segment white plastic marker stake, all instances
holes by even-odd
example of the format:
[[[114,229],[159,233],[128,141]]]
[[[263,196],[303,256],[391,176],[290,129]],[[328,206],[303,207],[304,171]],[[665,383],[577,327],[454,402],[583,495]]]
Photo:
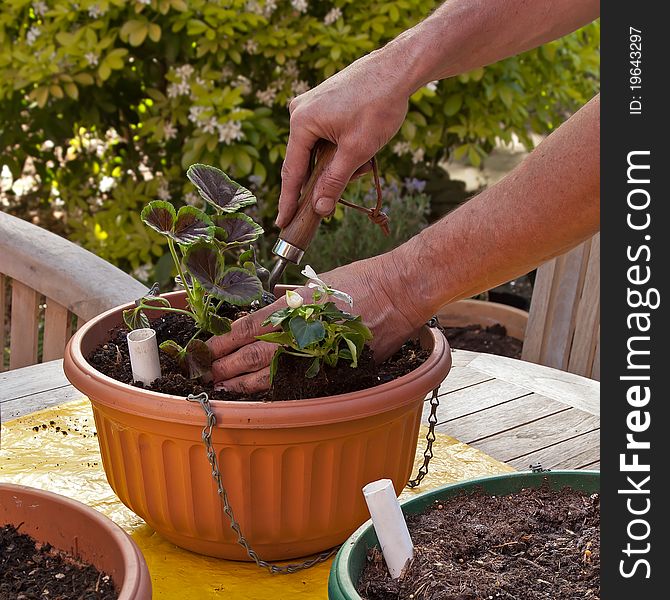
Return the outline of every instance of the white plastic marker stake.
[[[135,382],[139,381],[147,385],[156,379],[161,377],[161,372],[156,334],[155,330],[148,328],[142,328],[133,330],[127,334],[127,339],[130,357],[133,379]]]
[[[413,544],[391,480],[387,479],[382,479],[368,484],[363,488],[363,492],[383,554],[390,574],[393,579],[397,579],[401,574],[408,561],[413,558]]]

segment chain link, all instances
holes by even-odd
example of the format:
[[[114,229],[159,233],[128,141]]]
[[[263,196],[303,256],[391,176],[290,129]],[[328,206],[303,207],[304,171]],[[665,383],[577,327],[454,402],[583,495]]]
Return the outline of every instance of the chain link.
[[[436,439],[435,431],[435,427],[437,423],[437,409],[439,405],[439,399],[438,394],[439,390],[439,386],[434,389],[430,400],[431,410],[428,420],[429,425],[426,437],[427,443],[426,448],[423,454],[424,460],[418,471],[417,476],[406,484],[406,487],[412,489],[418,486],[427,474],[430,461],[434,456],[432,448],[433,444]]]
[[[222,502],[224,512],[229,518],[231,527],[237,535],[237,543],[243,547],[249,556],[259,567],[267,569],[272,574],[291,574],[309,568],[330,558],[336,553],[339,547],[331,549],[301,563],[285,565],[280,565],[260,559],[256,552],[252,549],[241,531],[240,525],[236,520],[228,498],[227,492],[223,484],[217,457],[212,441],[212,431],[217,422],[207,394],[203,392],[197,395],[190,394],[186,399],[191,402],[198,402],[205,412],[207,421],[202,431],[202,439],[206,448],[207,456],[217,488],[217,492]]]

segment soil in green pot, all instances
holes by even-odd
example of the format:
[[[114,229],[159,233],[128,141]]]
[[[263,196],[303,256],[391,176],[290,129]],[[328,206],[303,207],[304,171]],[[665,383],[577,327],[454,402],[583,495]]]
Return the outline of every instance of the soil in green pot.
[[[118,596],[111,578],[90,565],[81,562],[69,555],[54,549],[48,544],[39,546],[30,536],[21,533],[12,525],[0,526],[0,598],[10,600],[43,600],[47,598],[53,600],[116,600]]]
[[[407,522],[415,548],[415,557],[402,577],[395,581],[390,578],[380,551],[375,547],[368,552],[366,566],[357,585],[358,593],[367,600],[468,600],[501,599],[506,600],[571,599],[599,600],[600,596],[600,507],[598,494],[590,495],[567,488],[557,492],[546,487],[529,489],[506,496],[488,496],[479,492],[436,503],[422,514],[408,517]]]
[[[281,364],[271,390],[246,396],[215,389],[212,384],[186,378],[175,360],[164,352],[159,352],[161,364],[162,377],[146,387],[154,391],[181,396],[206,392],[211,399],[234,401],[258,401],[289,400],[327,396],[361,390],[393,380],[417,368],[428,358],[430,352],[421,348],[417,341],[409,341],[395,354],[380,365],[375,364],[372,352],[366,348],[357,368],[351,368],[346,361],[339,361],[336,367],[325,366],[319,376],[311,380],[305,379],[305,372],[309,367],[312,360],[284,360],[285,354],[280,357]],[[109,341],[93,350],[87,358],[89,363],[100,372],[119,381],[139,387],[145,387],[140,383],[133,383],[126,336],[129,331],[124,327],[118,327],[109,332]],[[151,326],[156,332],[158,343],[171,339],[184,347],[195,333],[193,321],[184,315],[167,314],[151,321]],[[231,318],[239,318],[247,312],[225,315]]]

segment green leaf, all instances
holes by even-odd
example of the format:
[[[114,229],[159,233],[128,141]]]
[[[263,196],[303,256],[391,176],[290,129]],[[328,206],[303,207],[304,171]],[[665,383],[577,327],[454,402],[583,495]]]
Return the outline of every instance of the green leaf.
[[[283,346],[279,346],[273,356],[270,366],[270,384],[272,384],[277,371],[279,358],[284,352]]]
[[[326,330],[322,321],[308,321],[300,316],[295,316],[289,322],[289,328],[299,348],[303,349],[312,344],[323,340],[326,336]]]
[[[319,373],[320,369],[320,357],[315,357],[312,362],[308,369],[307,369],[305,373],[305,377],[310,379],[315,377]]]
[[[358,349],[357,344],[348,337],[344,336],[343,338],[348,347],[351,354],[351,367],[358,367]]]
[[[248,244],[257,240],[259,236],[263,234],[263,228],[256,223],[249,216],[242,214],[221,214],[214,216],[212,220],[216,228],[216,238],[228,244]]]
[[[130,309],[123,311],[123,319],[125,323],[130,330],[146,328],[150,328],[150,323],[148,318],[142,310],[138,308]]]
[[[146,225],[165,236],[171,236],[177,215],[173,205],[165,201],[152,201],[144,207],[141,213],[141,219]]]
[[[168,235],[180,244],[189,244],[201,239],[211,239],[214,232],[214,226],[210,218],[202,211],[192,206],[184,206],[179,209],[172,230]]]
[[[443,110],[446,116],[452,116],[458,113],[461,107],[463,102],[463,98],[461,94],[451,94],[444,104]]]
[[[210,289],[205,288],[210,293],[217,297],[235,305],[247,305],[261,297],[263,290],[260,280],[254,275],[247,270],[235,267],[227,269],[223,278],[217,285]]]
[[[190,340],[185,349],[185,353],[184,362],[189,379],[195,379],[211,371],[212,357],[211,351],[204,341],[197,339]]]
[[[270,325],[277,326],[281,325],[284,321],[292,315],[294,309],[292,309],[289,307],[285,307],[271,314],[262,324],[263,326]]]
[[[250,191],[229,178],[225,173],[216,167],[200,164],[196,164],[189,167],[187,177],[196,187],[202,197],[220,211],[228,213],[237,212],[240,208],[256,203],[256,198]]]
[[[185,352],[185,348],[182,347],[177,343],[172,340],[166,340],[159,345],[159,348],[164,352],[177,360],[181,363],[183,359]]]
[[[209,313],[206,326],[208,332],[212,333],[214,335],[222,335],[231,331],[231,320],[214,313]]]

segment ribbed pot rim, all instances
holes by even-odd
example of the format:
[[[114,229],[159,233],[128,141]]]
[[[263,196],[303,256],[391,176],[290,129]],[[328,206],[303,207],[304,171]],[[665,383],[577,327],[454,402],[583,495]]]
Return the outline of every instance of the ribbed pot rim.
[[[312,399],[270,402],[242,402],[211,400],[216,417],[218,426],[237,428],[256,428],[263,429],[314,426],[360,419],[391,411],[421,399],[444,380],[451,367],[451,354],[446,338],[439,330],[423,326],[421,334],[432,346],[431,354],[425,362],[413,371],[395,380],[356,392]],[[203,413],[200,406],[181,397],[139,388],[117,381],[93,368],[84,357],[81,347],[85,338],[107,321],[118,314],[117,323],[121,322],[121,312],[134,304],[129,303],[111,309],[89,321],[70,339],[65,352],[64,367],[66,376],[75,387],[88,396],[93,404],[138,416],[184,424],[202,425]],[[174,299],[185,296],[183,291],[163,295]]]
[[[101,555],[108,555],[112,553],[118,553],[123,557],[124,577],[119,581],[115,581],[119,593],[118,600],[131,600],[151,598],[151,582],[145,559],[135,542],[117,525],[106,516],[92,508],[80,502],[53,492],[32,487],[8,483],[0,482],[0,491],[5,490],[10,495],[15,495],[23,500],[27,499],[32,503],[47,503],[60,508],[61,513],[66,509],[80,515],[85,519],[94,521],[103,532],[98,531],[91,537],[99,546]],[[55,547],[67,553],[68,548],[60,548],[54,539],[44,539]]]

